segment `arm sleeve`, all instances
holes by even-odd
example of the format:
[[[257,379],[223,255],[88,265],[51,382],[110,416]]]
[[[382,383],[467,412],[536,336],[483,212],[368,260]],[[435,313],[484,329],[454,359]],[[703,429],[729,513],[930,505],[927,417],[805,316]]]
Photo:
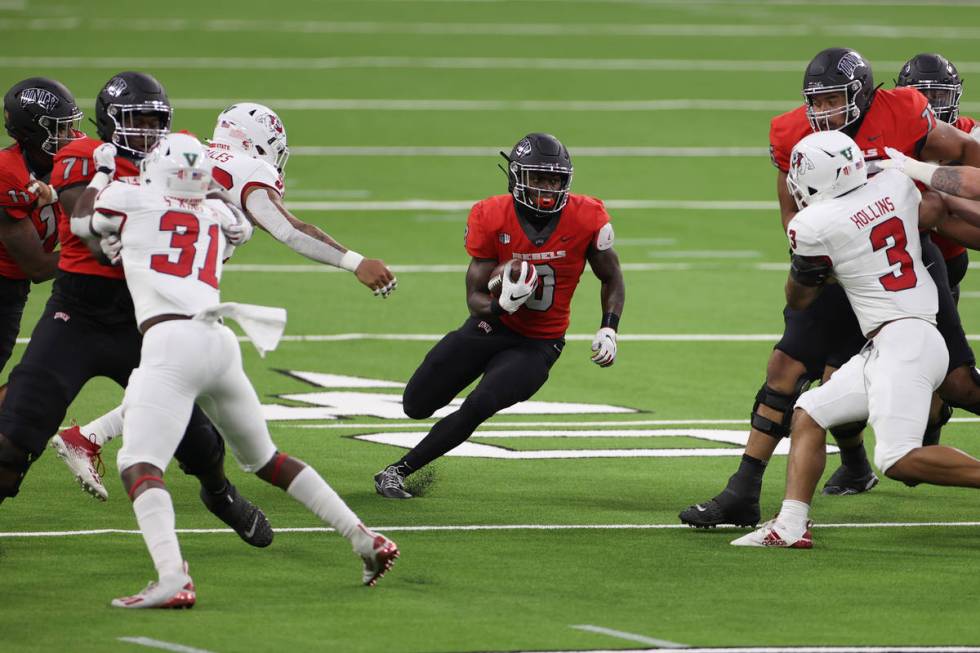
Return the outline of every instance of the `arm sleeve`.
[[[299,254],[307,258],[336,267],[342,267],[341,262],[345,252],[329,244],[300,231],[289,220],[283,209],[272,200],[267,192],[259,190],[248,195],[245,208],[249,217],[257,224],[266,230],[275,238]]]
[[[794,218],[788,226],[787,235],[789,239],[791,250],[791,260],[790,275],[794,281],[802,285],[810,287],[818,286],[823,284],[832,270],[832,262],[827,249],[822,243],[815,229],[805,221]]]
[[[464,237],[465,249],[472,257],[480,259],[497,259],[496,247],[491,237],[486,233],[484,221],[483,203],[479,202],[473,206],[468,217]]]

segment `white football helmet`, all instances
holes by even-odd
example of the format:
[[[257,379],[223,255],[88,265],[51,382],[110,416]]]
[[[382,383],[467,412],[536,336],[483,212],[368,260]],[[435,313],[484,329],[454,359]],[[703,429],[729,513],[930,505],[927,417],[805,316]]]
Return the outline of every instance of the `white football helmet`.
[[[865,184],[867,180],[867,168],[862,151],[850,137],[838,131],[824,131],[811,134],[800,140],[792,150],[786,183],[800,210],[815,202],[838,197]]]
[[[275,166],[280,173],[284,170],[289,154],[286,132],[283,124],[277,114],[267,107],[256,103],[243,102],[231,106],[219,114],[211,142],[227,146],[244,152],[254,158],[261,159]]]
[[[207,162],[204,146],[194,137],[188,134],[172,133],[161,138],[156,145],[140,163],[140,184],[155,190],[165,196],[186,200],[204,200],[211,183],[211,176]]]

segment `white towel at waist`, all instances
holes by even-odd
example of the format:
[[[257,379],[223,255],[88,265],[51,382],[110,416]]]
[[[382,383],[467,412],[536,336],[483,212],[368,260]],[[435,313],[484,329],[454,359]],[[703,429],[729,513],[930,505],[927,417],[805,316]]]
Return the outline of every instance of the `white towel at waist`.
[[[227,302],[203,310],[194,315],[194,319],[213,322],[223,318],[235,319],[263,358],[267,352],[276,348],[283,334],[286,322],[287,311],[282,308]]]

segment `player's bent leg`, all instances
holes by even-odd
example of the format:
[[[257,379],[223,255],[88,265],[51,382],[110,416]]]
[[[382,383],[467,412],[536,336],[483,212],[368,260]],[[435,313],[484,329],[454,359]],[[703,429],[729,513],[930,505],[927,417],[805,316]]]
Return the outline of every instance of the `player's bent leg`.
[[[937,445],[928,447],[919,447],[909,451],[893,462],[882,459],[883,471],[888,477],[912,485],[923,483],[936,485],[980,488],[980,461],[960,450],[946,446]]]
[[[403,393],[403,408],[407,416],[413,419],[424,419],[429,417],[437,410],[445,406],[482,373],[487,362],[494,352],[497,340],[492,331],[497,327],[486,321],[471,317],[460,328],[445,335],[427,354],[408,382]]]
[[[980,376],[973,364],[964,364],[949,371],[945,378],[939,387],[938,392],[941,398],[955,407],[964,409],[980,416]]]
[[[801,392],[809,385],[806,366],[779,349],[774,349],[768,362],[766,382],[758,392],[752,410],[750,435],[738,469],[729,479],[725,489],[712,499],[688,507],[679,514],[681,522],[699,528],[709,528],[724,524],[733,524],[737,526],[755,526],[760,520],[759,498],[766,466],[780,440],[789,435],[794,405]]]

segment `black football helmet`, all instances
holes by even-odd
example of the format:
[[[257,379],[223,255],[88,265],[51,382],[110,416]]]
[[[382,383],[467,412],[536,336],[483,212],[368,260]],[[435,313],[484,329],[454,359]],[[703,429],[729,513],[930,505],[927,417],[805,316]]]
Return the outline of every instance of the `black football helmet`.
[[[79,128],[83,115],[78,108],[71,92],[57,80],[40,77],[32,77],[16,84],[4,95],[4,122],[7,133],[22,146],[33,149],[38,148],[48,154],[53,155],[68,142],[84,137]]]
[[[954,124],[959,116],[959,103],[962,92],[962,81],[955,66],[942,55],[933,53],[923,53],[915,56],[905,63],[895,82],[896,87],[914,87],[926,96],[938,120]]]
[[[155,146],[159,139],[170,132],[172,109],[163,86],[149,74],[128,71],[119,73],[110,79],[100,92],[96,101],[96,124],[98,135],[103,141],[113,143],[124,155],[140,159]],[[147,126],[143,119],[148,116],[157,118],[157,127]]]
[[[870,107],[875,88],[870,64],[855,50],[847,48],[829,48],[818,53],[808,65],[804,75],[802,93],[807,106],[807,116],[813,131],[843,130],[858,121]],[[813,107],[813,97],[828,93],[843,93],[845,97],[845,105],[820,112]],[[844,116],[843,124],[835,126],[836,118]]]
[[[544,133],[531,133],[521,139],[508,154],[500,152],[507,161],[508,191],[512,194],[516,202],[542,216],[558,213],[562,210],[567,202],[573,175],[573,168],[569,154],[564,145],[554,136]],[[531,182],[531,174],[536,172],[557,173],[562,181],[558,189],[535,187]]]

